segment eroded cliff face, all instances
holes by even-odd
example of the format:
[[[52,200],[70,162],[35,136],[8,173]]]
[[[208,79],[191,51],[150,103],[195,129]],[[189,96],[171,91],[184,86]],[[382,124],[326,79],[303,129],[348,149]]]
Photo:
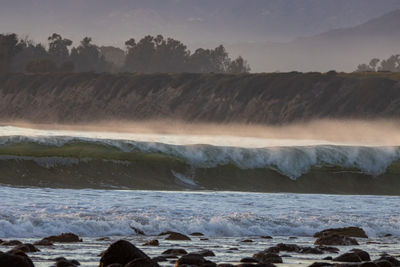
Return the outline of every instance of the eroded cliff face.
[[[400,114],[400,82],[389,75],[331,75],[316,73],[287,73],[231,75],[221,74],[109,74],[80,73],[76,74],[45,74],[39,75],[11,74],[0,76],[0,121],[22,120],[45,123],[80,123],[110,120],[140,120],[169,119],[193,122],[207,122],[273,124],[316,119],[343,119],[398,118]]]

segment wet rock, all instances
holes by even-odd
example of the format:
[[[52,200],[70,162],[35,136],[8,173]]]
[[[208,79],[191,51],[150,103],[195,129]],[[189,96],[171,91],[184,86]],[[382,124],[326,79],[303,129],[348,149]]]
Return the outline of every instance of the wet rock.
[[[206,249],[201,250],[196,252],[194,252],[194,254],[198,254],[204,257],[210,257],[215,256],[214,252],[210,250]]]
[[[14,247],[11,251],[21,251],[25,253],[35,252],[39,252],[40,250],[35,247],[34,245],[27,243],[25,244],[21,244]]]
[[[308,266],[309,267],[323,267],[328,266],[326,267],[334,266],[334,264],[332,264],[324,262],[314,262],[314,263]]]
[[[20,245],[23,243],[17,240],[10,240],[8,241],[4,241],[0,244],[3,246],[15,246]]]
[[[204,234],[199,232],[195,232],[190,234],[192,236],[204,236]]]
[[[248,263],[244,263],[242,264],[236,265],[236,267],[275,267],[277,266],[273,264],[261,263],[254,264]]]
[[[33,263],[29,257],[24,253],[20,251],[16,253],[6,253],[0,252],[0,266],[9,267],[34,267]]]
[[[99,267],[105,267],[109,265],[114,263],[118,263],[124,265],[136,259],[150,259],[145,253],[129,242],[125,240],[119,240],[110,245],[102,254]],[[156,267],[159,264],[154,263]]]
[[[143,246],[159,246],[159,241],[156,239],[149,241],[143,244]]]
[[[191,253],[181,257],[175,264],[175,267],[180,266],[189,265],[202,266],[205,262],[205,261],[204,257],[198,254],[195,254]]]
[[[50,242],[52,241],[42,239],[42,240],[34,242],[33,245],[38,246],[53,246],[53,242]]]
[[[206,259],[205,263],[203,263],[202,267],[217,267],[217,264],[211,261],[207,261]]]
[[[324,252],[318,248],[312,247],[301,247],[299,253],[306,254],[323,254]]]
[[[362,263],[357,266],[359,267],[379,267],[376,263],[372,262],[364,262],[366,263]]]
[[[260,263],[281,263],[283,262],[281,257],[278,254],[266,252],[267,251],[262,251],[253,255],[253,258],[257,259]]]
[[[234,267],[234,265],[230,264],[218,264],[217,267]]]
[[[346,227],[342,228],[332,228],[321,231],[314,234],[314,237],[320,238],[326,236],[336,235],[350,237],[364,238],[368,238],[368,237],[363,229],[358,227]]]
[[[332,256],[328,256],[328,257],[323,258],[323,260],[333,260],[333,257]]]
[[[389,233],[387,234],[385,234],[384,237],[391,237],[393,235]]]
[[[206,241],[210,239],[207,238],[200,238],[201,241]]]
[[[168,237],[164,238],[167,240],[186,241],[190,241],[191,239],[187,236],[177,232],[171,232]]]
[[[123,265],[116,263],[112,264],[105,267],[125,267]]]
[[[320,237],[316,240],[314,244],[319,245],[344,245],[342,246],[351,245],[359,245],[357,241],[357,240],[354,239],[349,237],[337,235],[327,235],[329,236],[324,236]]]
[[[80,237],[72,233],[63,233],[57,236],[52,236],[46,237],[39,241],[39,242],[43,241],[42,242],[63,243],[69,243],[78,242],[82,242],[82,239],[78,238]]]
[[[168,249],[163,252],[162,251],[162,255],[184,255],[188,254],[186,250],[182,249]]]
[[[260,238],[265,239],[274,239],[270,236],[260,236]]]
[[[135,233],[139,235],[145,235],[145,233],[141,230],[135,227],[131,226],[129,227],[133,230],[134,230]]]
[[[158,262],[164,262],[170,260],[168,259],[172,257],[169,257],[169,255],[165,256],[159,256],[152,258],[153,261]],[[175,257],[177,256],[172,256]]]
[[[239,261],[241,262],[246,263],[256,263],[260,262],[256,259],[251,257],[245,257],[247,258],[243,258]]]
[[[138,258],[139,259],[135,259],[126,264],[124,267],[155,267],[159,266],[156,262],[150,259]]]
[[[400,261],[396,259],[396,258],[389,255],[384,255],[377,260],[378,261],[386,261],[390,262],[393,266],[400,266]]]
[[[391,267],[393,266],[392,263],[386,260],[375,260],[374,262],[377,266],[382,267]]]
[[[248,243],[254,242],[254,241],[250,239],[246,239],[239,242]]]
[[[56,267],[71,267],[78,266],[81,264],[76,260],[69,260],[64,257],[58,257],[53,260],[56,261]]]
[[[288,238],[292,240],[295,239],[299,239],[296,237],[292,236]]]
[[[289,252],[299,252],[301,251],[301,247],[297,245],[293,244],[288,244],[280,243],[276,245],[267,249],[266,251],[272,253],[278,253],[282,251]]]
[[[360,257],[355,253],[353,252],[348,252],[350,253],[345,253],[333,259],[334,261],[345,262],[360,262],[362,261]]]
[[[371,261],[370,255],[367,252],[360,249],[351,249],[353,250],[349,250],[359,256],[362,261]]]

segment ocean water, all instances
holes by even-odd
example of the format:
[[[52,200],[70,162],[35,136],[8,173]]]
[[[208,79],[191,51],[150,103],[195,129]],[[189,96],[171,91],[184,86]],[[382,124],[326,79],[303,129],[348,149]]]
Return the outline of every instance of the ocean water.
[[[57,244],[30,255],[37,267],[51,266],[55,257],[62,256],[79,260],[83,266],[98,266],[99,255],[111,243],[119,239],[127,239],[153,257],[170,248],[180,247],[192,252],[205,248],[213,250],[217,256],[209,259],[218,262],[234,262],[281,242],[312,246],[315,232],[328,228],[354,226],[362,227],[371,238],[359,240],[361,248],[367,250],[375,259],[383,252],[400,255],[400,222],[399,171],[400,150],[398,146],[369,146],[361,144],[344,144],[315,140],[292,140],[249,138],[227,136],[95,133],[91,132],[49,131],[0,126],[0,240],[16,239],[31,243],[47,236],[71,231],[83,238],[84,242],[76,244]],[[240,192],[243,185],[255,185],[253,191],[269,189],[264,179],[289,187],[319,184],[313,190],[319,193],[331,185],[341,190],[350,185],[355,192],[367,182],[363,192],[368,192],[381,184],[385,186],[380,192],[396,196],[235,192],[211,190],[217,181],[220,188],[229,188],[233,183]],[[296,255],[284,258],[283,266],[305,266],[328,255]],[[202,232],[207,240],[193,236],[191,241],[168,241],[157,235],[165,231],[177,231],[188,235],[193,232]],[[152,189],[152,185],[167,188],[178,188],[180,191],[138,190],[139,186]],[[160,240],[160,247],[143,247],[142,243],[155,238]],[[313,174],[307,184],[296,183],[309,173]],[[137,235],[133,228],[145,231],[145,236]],[[323,172],[312,173],[315,168],[325,168]],[[242,243],[243,239],[253,239],[252,243]],[[340,247],[342,253],[353,247]],[[0,251],[8,251],[8,247],[0,246]],[[263,239],[267,234],[274,239]],[[162,266],[174,266],[167,262]]]
[[[169,247],[182,247],[192,252],[204,248],[212,249],[218,256],[212,259],[221,262],[234,262],[280,242],[293,243],[310,246],[315,239],[311,236],[316,232],[330,227],[361,226],[370,237],[369,241],[379,241],[383,245],[371,245],[362,240],[362,247],[377,256],[383,251],[400,254],[400,197],[378,196],[356,196],[305,194],[284,194],[221,192],[166,192],[158,191],[66,189],[31,188],[17,188],[2,186],[0,192],[2,202],[0,209],[0,239],[17,239],[29,242],[33,242],[43,237],[68,232],[76,233],[84,239],[83,244],[61,244],[53,248],[43,248],[42,252],[31,254],[37,266],[49,266],[51,259],[60,256],[78,259],[84,266],[96,266],[99,259],[98,254],[108,246],[111,242],[122,238],[127,239],[139,246],[149,239],[158,238],[161,244],[158,248],[140,247],[149,255],[156,256]],[[210,240],[202,241],[197,237],[192,237],[193,241],[166,241],[156,235],[167,230],[177,231],[186,234],[202,232]],[[284,261],[289,264],[300,261],[304,265],[317,257],[299,255]],[[143,230],[147,236],[138,236],[130,226]],[[242,243],[241,241],[248,238],[255,239],[253,243]],[[274,236],[272,240],[261,239],[263,235]],[[230,250],[233,246],[239,249],[234,255]],[[105,241],[98,241],[99,237],[110,237]],[[390,233],[393,237],[382,237]],[[343,247],[343,251],[351,248]]]

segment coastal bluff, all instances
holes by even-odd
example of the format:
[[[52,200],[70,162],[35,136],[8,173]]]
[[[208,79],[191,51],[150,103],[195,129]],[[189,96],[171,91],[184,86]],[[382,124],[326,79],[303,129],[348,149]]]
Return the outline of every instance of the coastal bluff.
[[[292,72],[288,73],[232,74],[198,74],[184,73],[180,74],[96,73],[71,73],[31,74],[13,73],[0,75],[0,120],[4,122],[18,120],[45,123],[80,123],[113,120],[132,121],[157,120],[168,119],[187,122],[274,124],[298,122],[320,119],[392,119],[400,117],[400,75],[393,73],[357,73],[347,74],[331,72],[325,73],[307,73]]]

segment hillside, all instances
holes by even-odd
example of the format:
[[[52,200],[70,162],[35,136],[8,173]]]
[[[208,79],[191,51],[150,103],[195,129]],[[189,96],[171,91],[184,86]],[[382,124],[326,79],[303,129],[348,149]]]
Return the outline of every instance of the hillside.
[[[337,29],[313,36],[299,38],[291,42],[285,43],[245,43],[227,46],[228,50],[234,55],[239,54],[243,55],[248,60],[252,67],[253,71],[291,71],[295,70],[302,71],[327,71],[331,70],[344,71],[354,71],[358,64],[369,61],[372,57],[385,58],[391,55],[400,53],[399,42],[400,44],[400,10],[396,10],[354,27]]]
[[[10,74],[0,77],[0,121],[24,120],[45,123],[59,123],[92,122],[108,120],[140,120],[169,119],[196,122],[206,122],[274,124],[325,118],[398,118],[400,114],[400,84],[398,75],[381,73],[371,74],[361,74],[331,75],[316,73],[247,74],[239,75],[205,74],[108,74],[80,73],[82,74],[46,74],[40,75]]]

